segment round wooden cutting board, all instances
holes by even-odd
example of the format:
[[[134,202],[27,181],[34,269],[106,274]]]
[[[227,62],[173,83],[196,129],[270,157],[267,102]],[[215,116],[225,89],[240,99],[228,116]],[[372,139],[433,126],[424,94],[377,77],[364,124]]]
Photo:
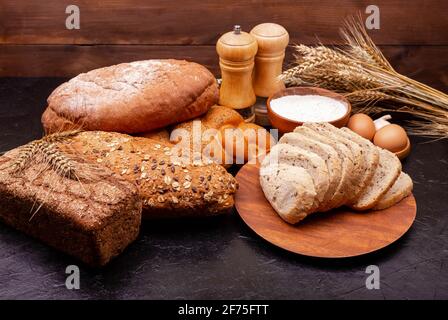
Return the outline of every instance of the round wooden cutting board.
[[[416,217],[416,206],[415,197],[411,195],[392,207],[381,211],[356,212],[346,208],[335,209],[329,212],[313,214],[296,225],[289,224],[280,218],[266,199],[259,183],[259,165],[246,164],[239,172],[236,177],[239,183],[239,189],[235,198],[235,206],[240,216],[253,231],[272,244],[292,252],[308,256],[328,258],[338,258],[351,257],[369,253],[385,247],[397,240],[408,231]]]

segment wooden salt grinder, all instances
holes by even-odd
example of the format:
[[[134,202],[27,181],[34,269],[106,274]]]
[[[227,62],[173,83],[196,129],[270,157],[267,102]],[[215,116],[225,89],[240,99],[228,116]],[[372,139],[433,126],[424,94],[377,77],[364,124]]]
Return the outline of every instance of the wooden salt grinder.
[[[240,112],[246,120],[254,117],[252,105],[256,102],[256,97],[252,85],[252,73],[254,65],[254,57],[258,48],[256,39],[248,33],[242,32],[240,26],[236,25],[233,31],[227,33],[221,36],[218,41],[216,47],[217,52],[220,58],[219,60],[221,71],[222,81],[220,91],[220,95],[219,104],[233,108]]]
[[[285,55],[285,50],[289,42],[289,35],[285,28],[280,25],[273,23],[264,23],[256,26],[251,30],[250,34],[256,38],[258,45],[258,51],[255,60],[255,65],[253,81],[253,86],[255,94],[260,97],[268,97],[277,92],[285,88],[284,84],[279,77],[282,72],[282,66]]]

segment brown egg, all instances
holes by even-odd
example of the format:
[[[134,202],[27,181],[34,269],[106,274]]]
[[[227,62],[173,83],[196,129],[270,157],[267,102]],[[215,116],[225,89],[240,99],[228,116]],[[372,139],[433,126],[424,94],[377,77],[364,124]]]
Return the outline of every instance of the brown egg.
[[[395,124],[389,124],[377,131],[375,135],[373,140],[374,144],[380,147],[388,150],[392,152],[398,152],[404,149],[407,145],[408,138],[406,133],[404,129],[400,126]]]
[[[350,117],[350,118],[347,124],[347,127],[361,136],[369,140],[372,140],[375,134],[376,130],[372,118],[365,114],[359,113]]]

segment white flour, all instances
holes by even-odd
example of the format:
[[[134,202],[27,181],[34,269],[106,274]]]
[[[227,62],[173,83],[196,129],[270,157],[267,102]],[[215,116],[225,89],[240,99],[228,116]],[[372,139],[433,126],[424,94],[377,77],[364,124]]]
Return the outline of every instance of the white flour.
[[[328,122],[342,117],[347,111],[347,106],[342,102],[328,97],[317,95],[290,95],[288,96],[284,96],[270,101],[270,105],[272,110],[279,115],[285,118],[300,122]]]

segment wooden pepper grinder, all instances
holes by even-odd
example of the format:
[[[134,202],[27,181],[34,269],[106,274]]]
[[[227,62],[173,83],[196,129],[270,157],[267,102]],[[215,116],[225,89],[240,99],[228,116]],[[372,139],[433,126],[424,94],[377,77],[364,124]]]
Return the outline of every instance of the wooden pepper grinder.
[[[279,91],[285,88],[284,84],[279,77],[282,72],[282,66],[285,55],[285,50],[289,42],[289,35],[285,28],[277,24],[271,23],[265,23],[255,26],[250,33],[256,38],[258,46],[258,51],[255,60],[253,83],[254,92],[258,97],[254,109],[256,119],[256,123],[262,126],[270,126],[270,122],[267,113],[266,102],[266,98]]]
[[[258,45],[258,51],[255,60],[255,66],[253,82],[253,86],[255,94],[260,97],[268,97],[277,92],[285,88],[284,84],[279,77],[282,72],[282,66],[285,55],[285,50],[289,42],[289,35],[285,28],[280,25],[273,23],[264,23],[256,26],[251,30],[250,34],[256,38]]]
[[[219,104],[225,106],[235,109],[244,117],[247,122],[253,122],[255,117],[253,110],[253,105],[256,101],[256,97],[252,85],[252,75],[254,64],[254,58],[258,47],[256,39],[248,33],[242,32],[240,26],[236,25],[233,31],[227,33],[221,36],[218,41],[216,47],[217,52],[220,58],[219,60],[220,64],[222,81],[220,91],[220,95]]]

